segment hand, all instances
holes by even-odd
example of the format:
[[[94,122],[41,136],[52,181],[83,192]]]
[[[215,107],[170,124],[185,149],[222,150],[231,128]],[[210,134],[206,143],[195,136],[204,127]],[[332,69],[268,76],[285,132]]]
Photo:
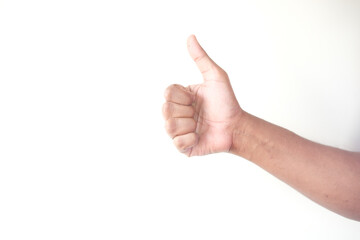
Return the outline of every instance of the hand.
[[[175,145],[180,151],[188,156],[193,156],[221,152],[228,152],[232,146],[233,136],[233,131],[243,111],[240,107],[233,92],[228,76],[225,71],[218,66],[206,53],[200,45],[194,35],[188,38],[187,44],[189,53],[195,62],[203,77],[203,83],[186,87],[178,85],[172,85],[167,88],[165,92],[165,96],[166,102],[163,106],[163,114],[166,121],[165,127],[168,133],[173,139]]]

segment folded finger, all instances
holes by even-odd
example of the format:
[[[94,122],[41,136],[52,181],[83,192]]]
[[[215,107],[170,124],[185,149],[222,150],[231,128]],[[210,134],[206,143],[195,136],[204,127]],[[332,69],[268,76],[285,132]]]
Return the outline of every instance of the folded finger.
[[[195,112],[194,107],[192,106],[187,106],[174,103],[171,102],[167,102],[163,104],[163,115],[166,120],[172,117],[173,118],[190,118],[194,116]]]
[[[189,150],[189,149],[197,144],[198,138],[197,134],[193,132],[184,135],[180,135],[174,138],[173,140],[174,144],[179,151],[184,153],[185,152]]]
[[[196,123],[194,119],[192,118],[168,118],[170,119],[166,120],[165,126],[166,130],[170,137],[175,138],[176,136],[183,135],[188,133],[195,132],[196,128]]]
[[[170,85],[165,91],[165,98],[167,102],[171,102],[183,105],[187,105],[188,106],[192,104],[194,100],[193,92],[192,94],[189,90],[182,86],[181,85],[173,84],[174,85]]]

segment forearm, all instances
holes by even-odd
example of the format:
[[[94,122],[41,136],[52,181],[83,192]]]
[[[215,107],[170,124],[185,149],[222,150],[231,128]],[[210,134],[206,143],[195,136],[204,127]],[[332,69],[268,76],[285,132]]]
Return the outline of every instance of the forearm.
[[[353,219],[360,220],[360,154],[346,151],[318,144],[305,139],[285,129],[255,117],[245,112],[243,112],[233,133],[233,142],[230,152],[245,158],[251,161],[323,206],[342,215]]]

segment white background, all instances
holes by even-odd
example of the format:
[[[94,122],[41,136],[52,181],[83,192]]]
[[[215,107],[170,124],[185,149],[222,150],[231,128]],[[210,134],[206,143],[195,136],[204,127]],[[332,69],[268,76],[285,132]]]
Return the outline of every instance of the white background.
[[[106,0],[16,1],[0,1],[0,239],[255,239],[360,239],[360,223],[346,219],[319,206],[256,166],[241,158],[227,154],[219,154],[193,158],[188,158],[178,153],[163,128],[164,123],[161,114],[164,88],[173,83],[186,85],[201,82],[201,77],[187,52],[185,38],[194,33],[213,59],[228,72],[240,104],[246,111],[287,128],[311,140],[360,152],[360,1],[288,1],[284,0],[214,1],[185,0],[181,1],[114,1]]]

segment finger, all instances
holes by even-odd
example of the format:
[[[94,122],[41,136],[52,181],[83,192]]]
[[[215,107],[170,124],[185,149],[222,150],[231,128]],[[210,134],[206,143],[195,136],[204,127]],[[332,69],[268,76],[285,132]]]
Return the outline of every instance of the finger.
[[[198,136],[197,134],[192,132],[187,134],[175,137],[173,141],[177,149],[181,152],[186,152],[192,147],[196,145],[198,141]]]
[[[166,130],[169,135],[171,138],[175,138],[177,136],[186,134],[191,132],[195,132],[196,128],[196,123],[194,119],[192,118],[170,118],[166,121],[165,126]]]
[[[214,73],[216,73],[220,71],[218,70],[222,70],[207,54],[196,39],[195,35],[191,35],[188,39],[187,44],[189,53],[192,58],[195,62],[198,68],[202,74],[204,78],[204,80],[208,79],[208,76]]]
[[[194,94],[192,93],[184,87],[180,85],[174,84],[172,85],[170,85],[165,91],[165,97],[166,101],[175,103],[183,105],[192,105],[192,104],[194,100]]]
[[[173,118],[191,118],[194,116],[195,112],[194,107],[192,106],[186,106],[174,103],[168,102],[167,102],[163,104],[162,112],[163,110],[163,115],[166,120],[172,117]]]

